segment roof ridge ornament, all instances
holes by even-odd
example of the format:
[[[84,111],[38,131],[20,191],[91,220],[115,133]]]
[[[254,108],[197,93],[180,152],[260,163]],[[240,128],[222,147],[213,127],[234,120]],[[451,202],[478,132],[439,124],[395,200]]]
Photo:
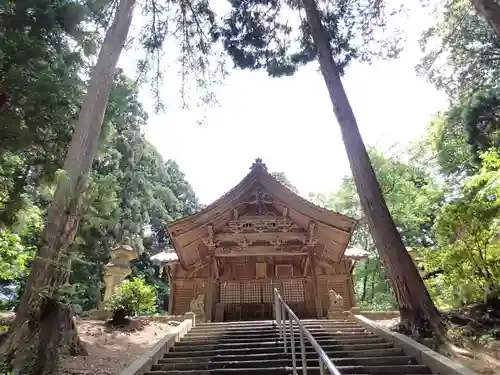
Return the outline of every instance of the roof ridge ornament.
[[[252,170],[263,169],[263,170],[267,171],[267,167],[265,163],[264,163],[260,157],[258,158],[256,158],[254,163],[252,165],[250,169]]]

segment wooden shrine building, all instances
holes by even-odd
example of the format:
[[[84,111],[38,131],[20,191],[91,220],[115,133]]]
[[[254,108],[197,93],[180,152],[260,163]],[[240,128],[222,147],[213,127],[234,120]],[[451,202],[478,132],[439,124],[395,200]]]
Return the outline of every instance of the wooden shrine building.
[[[213,321],[268,319],[272,318],[273,288],[278,288],[283,298],[301,318],[325,317],[329,304],[328,290],[333,290],[342,296],[345,310],[355,305],[355,299],[351,274],[354,261],[344,255],[356,223],[354,219],[319,207],[300,197],[275,179],[267,170],[261,159],[257,159],[248,175],[235,187],[219,199],[198,213],[167,225],[167,229],[177,254],[178,262],[170,266],[171,290],[169,309],[171,314],[182,314],[190,310],[190,304],[194,299],[203,298],[206,319]]]

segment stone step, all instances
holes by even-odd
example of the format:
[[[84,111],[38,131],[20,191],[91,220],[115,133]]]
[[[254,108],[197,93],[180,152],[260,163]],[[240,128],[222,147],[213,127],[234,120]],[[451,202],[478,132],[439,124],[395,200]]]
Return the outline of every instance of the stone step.
[[[274,326],[264,329],[247,331],[249,330],[199,330],[195,328],[188,333],[185,337],[194,336],[215,336],[219,335],[228,336],[243,336],[248,337],[255,336],[270,335],[274,334],[278,332],[278,327]],[[306,328],[312,333],[319,332],[366,332],[366,329],[362,327],[342,327],[344,326],[326,327],[315,326]],[[294,327],[293,332],[299,332],[299,328]],[[290,332],[290,328],[286,327],[287,331]]]
[[[248,342],[230,342],[226,343],[212,342],[214,343],[199,341],[185,341],[181,340],[180,342],[176,343],[175,347],[179,349],[188,347],[191,351],[202,350],[207,347],[211,347],[220,349],[231,348],[246,348],[249,350],[260,347],[274,347],[283,345],[283,341],[281,340],[258,341]],[[386,341],[382,338],[373,335],[366,337],[343,337],[332,339],[333,338],[319,339],[315,339],[321,346],[328,345],[339,345],[358,344],[381,343]],[[310,344],[306,341],[306,346],[310,346]],[[287,340],[288,344],[291,341]],[[298,343],[298,337],[296,341]]]
[[[187,335],[182,338],[181,343],[188,343],[198,342],[209,343],[245,343],[276,341],[281,341],[278,331],[273,334],[268,334],[259,336],[251,335],[247,336],[241,335],[236,337],[228,336],[209,336]],[[316,333],[310,332],[316,340],[326,340],[331,339],[335,340],[343,338],[367,338],[374,337],[373,333],[367,332],[339,333],[328,333],[324,332]],[[294,334],[297,342],[300,340],[299,332]]]
[[[287,342],[288,353],[284,353],[283,340],[280,339],[278,328],[273,320],[264,321],[217,323],[200,323],[186,335],[168,352],[145,375],[268,375],[272,373],[279,375],[293,375],[289,336]],[[390,343],[368,331],[354,321],[346,319],[330,320],[300,320],[310,332],[342,374],[357,375],[424,375],[430,372],[427,366],[417,365],[415,359],[406,355],[402,349],[396,348]],[[306,338],[307,375],[321,375],[318,365],[317,354]],[[298,375],[302,375],[302,360],[300,352],[299,329],[298,325],[287,326],[288,336],[292,327],[295,337],[296,360]]]
[[[236,327],[255,327],[272,325],[277,322],[274,320],[267,320],[263,321],[253,321],[231,322],[223,322],[201,323],[197,323],[196,326],[198,328],[204,328],[211,327],[215,328]],[[301,324],[308,325],[312,324],[315,325],[359,325],[356,321],[348,319],[349,320],[327,320],[317,319],[315,320],[301,320]],[[296,321],[292,323],[296,325]]]
[[[263,327],[273,325],[277,322],[274,320],[264,320],[262,321],[250,321],[228,322],[218,322],[200,323],[196,323],[196,328],[220,328],[222,329],[230,327],[231,328],[246,328]],[[356,321],[349,319],[326,320],[322,319],[306,319],[300,321],[304,325],[360,325]],[[294,321],[293,323],[295,326],[296,324]]]
[[[243,321],[221,322],[196,323],[196,327],[225,327],[229,326],[234,327],[238,326],[241,327],[250,327],[267,325],[276,323],[274,319],[268,320]],[[301,319],[302,324],[336,324],[341,323],[354,324],[358,324],[355,320],[351,319]]]
[[[160,363],[191,363],[196,361],[205,362],[211,361],[214,362],[226,362],[252,360],[259,360],[261,361],[277,359],[287,359],[291,361],[292,356],[290,352],[286,353],[281,352],[275,353],[254,353],[249,354],[246,352],[229,355],[221,354],[217,354],[217,352],[210,352],[209,355],[195,356],[185,356],[184,353],[176,353],[176,355],[171,355],[174,353],[166,353],[164,357],[159,360]],[[331,351],[326,353],[331,358],[355,358],[362,357],[403,356],[404,354],[403,350],[399,348],[382,348],[378,349],[366,349],[346,351]],[[306,358],[311,359],[317,359],[316,351],[310,351],[306,352]],[[199,352],[203,354],[207,352]]]
[[[248,329],[237,327],[234,328],[230,327],[221,328],[217,327],[211,327],[201,328],[197,326],[190,332],[200,334],[215,334],[219,333],[236,334],[259,333],[273,332],[277,330],[279,326],[273,325],[266,325],[268,326],[256,327],[248,328]],[[357,325],[329,325],[325,326],[317,325],[311,325],[305,327],[309,330],[321,330],[330,331],[334,330],[345,331],[361,331],[366,330],[362,327]],[[293,325],[294,330],[298,331],[298,327]],[[290,330],[289,325],[286,329]]]
[[[268,375],[271,373],[275,375],[292,375],[292,368],[288,366],[286,367],[249,368],[240,367],[219,369],[197,370],[166,370],[148,371],[143,375],[213,375],[236,374],[241,375],[245,374],[252,375]],[[343,374],[354,374],[358,375],[363,374],[384,375],[388,374],[395,375],[418,374],[429,374],[429,370],[427,366],[419,365],[404,365],[384,366],[386,365],[374,366],[362,365],[360,366],[337,366],[337,369]],[[319,367],[307,367],[307,375],[319,375],[320,371]],[[297,368],[299,374],[302,374],[302,367]]]
[[[165,353],[165,357],[182,355],[187,357],[204,356],[231,355],[244,354],[274,353],[283,351],[283,346],[271,345],[251,348],[251,352],[249,353],[249,348],[245,347],[231,347],[221,348],[214,345],[210,346],[200,347],[194,350],[189,346],[179,346],[176,344],[169,353]],[[326,345],[322,346],[323,350],[328,354],[332,352],[343,351],[362,351],[376,349],[386,349],[393,348],[393,344],[385,342],[380,342],[378,343],[368,343],[346,344]],[[314,352],[314,348],[307,344],[306,349],[307,352]]]
[[[183,370],[207,370],[223,368],[242,368],[285,367],[291,364],[290,359],[284,358],[283,359],[265,360],[266,361],[258,360],[230,361],[220,362],[222,361],[213,362],[209,361],[205,362],[200,361],[188,363],[173,363],[168,361],[162,360],[157,364],[152,366],[152,371]],[[368,365],[372,366],[383,365],[387,366],[400,365],[406,365],[415,364],[415,360],[407,356],[391,356],[389,357],[381,357],[335,358],[331,361],[337,366],[363,366]],[[307,367],[319,367],[318,358],[315,359],[307,359]],[[297,365],[302,365],[301,357],[297,355]]]

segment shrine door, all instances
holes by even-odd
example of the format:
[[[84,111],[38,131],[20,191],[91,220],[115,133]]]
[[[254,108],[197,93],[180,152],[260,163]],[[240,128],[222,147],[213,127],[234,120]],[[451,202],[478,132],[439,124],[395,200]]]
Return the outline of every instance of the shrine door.
[[[299,317],[304,315],[306,310],[305,301],[304,284],[302,280],[276,280],[264,282],[258,281],[249,281],[245,282],[233,281],[220,284],[220,297],[219,301],[224,307],[224,320],[228,321],[235,320],[250,320],[273,319],[273,289],[277,288],[285,301],[294,311]]]

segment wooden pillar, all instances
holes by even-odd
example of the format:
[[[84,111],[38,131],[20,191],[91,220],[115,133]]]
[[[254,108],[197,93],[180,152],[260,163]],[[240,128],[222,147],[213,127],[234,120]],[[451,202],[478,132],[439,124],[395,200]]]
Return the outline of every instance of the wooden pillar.
[[[311,252],[309,256],[310,258],[309,264],[310,268],[312,283],[316,309],[316,314],[317,318],[322,318],[323,316],[322,302],[321,300],[320,291],[318,287],[318,282],[316,272],[316,263],[317,265],[316,258],[314,252]]]
[[[175,276],[175,270],[176,264],[172,264],[167,266],[169,268],[166,268],[169,285],[170,291],[168,305],[168,311],[169,315],[173,315],[174,309],[174,293],[175,289],[173,281]]]
[[[207,287],[206,310],[206,318],[208,322],[214,321],[213,320],[213,306],[214,284],[214,263],[215,259],[214,259],[213,255],[209,257],[208,268],[208,283]]]

